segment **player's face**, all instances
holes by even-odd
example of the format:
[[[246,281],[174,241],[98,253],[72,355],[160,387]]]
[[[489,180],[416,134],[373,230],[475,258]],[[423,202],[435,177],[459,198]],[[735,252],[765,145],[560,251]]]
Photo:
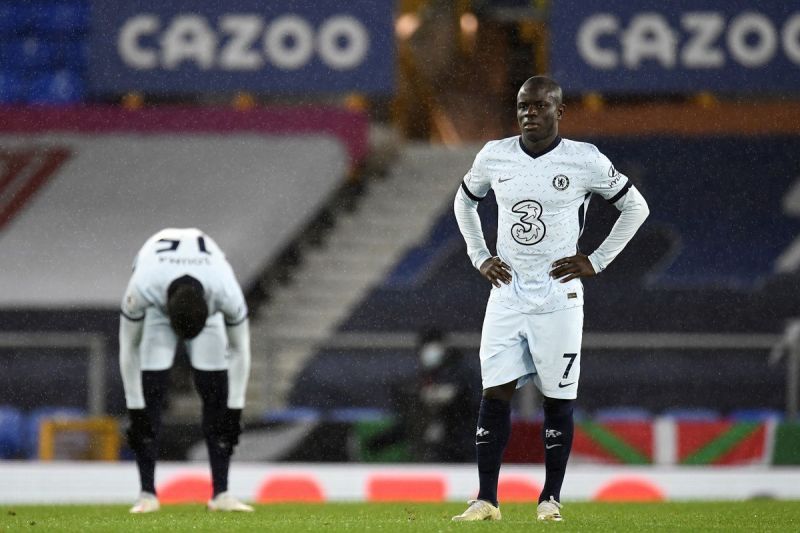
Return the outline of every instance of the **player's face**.
[[[558,103],[551,92],[544,87],[538,86],[523,86],[520,90],[517,97],[517,117],[522,136],[528,141],[533,143],[553,137],[558,134],[558,122],[562,115],[564,106]]]

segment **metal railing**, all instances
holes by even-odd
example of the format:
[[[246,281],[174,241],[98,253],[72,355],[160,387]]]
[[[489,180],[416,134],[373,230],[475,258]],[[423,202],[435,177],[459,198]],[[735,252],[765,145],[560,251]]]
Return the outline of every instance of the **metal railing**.
[[[800,397],[800,392],[798,389],[800,386],[800,319],[794,319],[788,323],[783,336],[774,344],[770,354],[769,363],[772,365],[776,365],[785,354],[787,359],[786,380],[786,418],[791,421],[797,420],[798,416],[798,401]]]
[[[107,345],[105,336],[95,333],[76,333],[32,331],[28,332],[0,332],[0,348],[54,348],[83,349],[88,358],[87,379],[88,386],[87,395],[87,412],[93,416],[99,416],[106,413],[106,359]]]
[[[778,334],[756,333],[699,333],[665,332],[660,333],[638,332],[612,333],[586,332],[583,337],[582,349],[587,350],[651,350],[655,349],[720,351],[725,350],[742,350],[766,353],[774,352],[776,346],[786,340]],[[374,350],[383,349],[410,350],[417,346],[418,334],[411,332],[339,332],[321,342],[302,338],[273,339],[284,346],[305,347],[309,349]],[[797,416],[797,406],[800,363],[800,322],[799,320],[794,347],[794,357],[790,359],[787,370],[786,396],[787,400],[786,417],[791,420]],[[478,350],[480,343],[480,333],[454,333],[448,333],[448,345],[467,350]],[[538,402],[538,390],[531,386],[525,386],[520,391],[519,405],[523,416],[532,415]]]

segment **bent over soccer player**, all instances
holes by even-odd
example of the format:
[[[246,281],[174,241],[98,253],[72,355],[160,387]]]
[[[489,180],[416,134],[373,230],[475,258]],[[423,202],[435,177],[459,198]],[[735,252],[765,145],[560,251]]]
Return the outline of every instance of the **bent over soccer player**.
[[[127,432],[128,442],[135,455],[141,483],[140,497],[131,509],[130,513],[146,513],[160,510],[154,480],[162,406],[177,345],[184,342],[190,358],[195,386],[202,400],[202,427],[207,446],[212,476],[213,496],[206,506],[211,511],[253,511],[252,507],[241,502],[227,491],[230,459],[241,432],[241,418],[250,366],[250,344],[247,308],[242,291],[224,254],[211,238],[195,228],[179,229],[169,228],[158,232],[147,240],[136,256],[133,272],[122,303],[119,335],[121,372],[130,422]]]
[[[498,478],[502,457],[510,432],[510,402],[516,389],[531,379],[543,394],[545,463],[546,477],[537,510],[538,520],[561,521],[560,492],[573,438],[573,402],[577,395],[580,366],[583,314],[583,289],[580,279],[601,273],[626,245],[649,214],[647,203],[635,188],[594,145],[560,138],[557,126],[565,110],[560,86],[548,77],[538,76],[526,80],[517,94],[517,117],[521,135],[487,143],[476,157],[455,198],[454,211],[472,263],[493,286],[483,322],[480,356],[483,391],[476,436],[476,451],[480,486],[478,496],[455,521],[497,520],[501,518],[497,496]],[[577,251],[577,243],[583,229],[587,205],[592,193],[600,195],[622,212],[605,241],[589,257]],[[486,246],[476,207],[491,188],[495,193],[498,209],[497,256],[492,256]]]

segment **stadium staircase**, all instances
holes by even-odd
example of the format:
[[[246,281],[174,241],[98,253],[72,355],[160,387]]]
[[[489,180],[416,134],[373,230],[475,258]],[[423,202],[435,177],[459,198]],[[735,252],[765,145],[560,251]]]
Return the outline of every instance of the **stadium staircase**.
[[[264,407],[261,411],[283,407],[299,373],[316,349],[322,348],[341,322],[347,318],[372,287],[381,280],[404,253],[421,239],[444,210],[451,209],[453,196],[464,173],[468,170],[479,147],[472,146],[453,149],[411,143],[404,146],[386,176],[370,182],[356,210],[342,213],[337,219],[335,226],[322,245],[306,250],[290,282],[276,289],[271,299],[252,322],[253,365],[248,405]]]

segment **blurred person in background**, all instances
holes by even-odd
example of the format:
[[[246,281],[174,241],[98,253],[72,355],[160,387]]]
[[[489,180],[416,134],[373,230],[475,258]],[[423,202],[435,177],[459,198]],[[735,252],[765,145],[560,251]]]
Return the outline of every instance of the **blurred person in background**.
[[[557,128],[564,112],[561,87],[549,77],[536,76],[524,81],[516,97],[516,113],[521,135],[487,143],[477,156],[456,195],[453,209],[472,264],[493,285],[485,313],[480,351],[483,392],[476,433],[476,451],[480,485],[478,496],[463,514],[453,517],[454,521],[497,520],[501,518],[497,496],[498,477],[503,455],[510,433],[510,403],[516,389],[532,379],[543,396],[543,439],[545,450],[545,480],[537,508],[538,520],[561,521],[560,493],[572,444],[573,430],[573,402],[577,398],[583,322],[583,289],[580,278],[593,276],[603,271],[632,238],[649,213],[647,203],[627,177],[616,170],[607,157],[590,144],[560,138]],[[597,194],[622,211],[608,236],[592,254],[586,255],[577,250],[590,195]],[[493,188],[498,206],[497,256],[492,256],[486,245],[476,206]]]
[[[436,328],[428,328],[419,333],[417,347],[418,366],[414,380],[398,383],[391,391],[393,407],[397,415],[397,422],[387,431],[374,438],[369,444],[370,449],[378,449],[405,440],[413,461],[421,462],[464,462],[472,460],[474,456],[471,436],[476,411],[480,398],[478,377],[460,350],[454,347],[448,347],[443,332]]]
[[[195,386],[202,400],[202,427],[208,450],[214,495],[206,507],[213,511],[253,511],[252,507],[241,502],[228,492],[228,474],[231,457],[241,432],[241,418],[250,366],[250,340],[247,304],[232,269],[218,245],[200,230],[168,228],[160,231],[147,240],[136,256],[132,275],[122,302],[119,335],[121,372],[130,422],[126,437],[135,456],[140,478],[141,492],[130,513],[145,513],[158,511],[160,507],[155,488],[155,469],[162,410],[177,346],[182,342],[190,358]]]

